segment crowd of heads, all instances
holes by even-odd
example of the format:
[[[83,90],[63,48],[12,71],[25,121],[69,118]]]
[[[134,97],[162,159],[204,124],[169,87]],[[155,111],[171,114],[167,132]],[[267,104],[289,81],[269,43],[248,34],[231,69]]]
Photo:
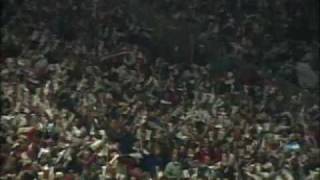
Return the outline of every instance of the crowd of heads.
[[[246,84],[231,72],[217,78],[211,75],[208,66],[199,66],[195,64],[169,64],[159,58],[154,64],[149,64],[138,50],[108,63],[108,70],[102,71],[99,66],[84,66],[76,77],[77,62],[71,59],[55,64],[47,64],[45,60],[30,61],[19,58],[7,58],[1,72],[3,93],[2,97],[4,110],[1,123],[1,150],[3,162],[1,172],[5,175],[18,175],[22,173],[38,176],[54,168],[55,176],[81,176],[94,179],[100,176],[123,178],[129,176],[137,179],[161,176],[176,178],[193,178],[218,177],[232,179],[237,176],[246,177],[262,176],[271,177],[283,176],[287,178],[308,175],[319,167],[319,107],[306,92],[287,93],[278,87],[277,83],[266,80],[259,85]]]
[[[1,100],[2,104],[0,140],[0,176],[4,179],[102,179],[267,179],[316,179],[320,172],[320,137],[319,133],[320,121],[320,109],[317,96],[302,88],[265,75],[263,71],[239,73],[236,68],[216,73],[209,62],[201,65],[191,62],[172,62],[160,57],[152,59],[139,46],[120,42],[121,33],[116,30],[110,31],[113,41],[104,42],[97,40],[98,46],[90,49],[90,41],[81,36],[75,40],[59,39],[59,28],[56,33],[46,25],[34,23],[39,20],[33,16],[24,16],[23,11],[34,12],[36,6],[31,2],[20,6],[14,18],[8,18],[8,24],[3,27],[5,52],[1,60]],[[42,8],[43,13],[52,13],[52,9]],[[86,24],[79,20],[79,26],[86,28]],[[64,39],[74,34],[63,34]],[[121,10],[114,10],[116,14],[121,15]],[[65,9],[60,2],[58,8]],[[19,19],[27,21],[19,24]],[[62,33],[69,32],[63,28]],[[14,56],[18,52],[22,54]]]

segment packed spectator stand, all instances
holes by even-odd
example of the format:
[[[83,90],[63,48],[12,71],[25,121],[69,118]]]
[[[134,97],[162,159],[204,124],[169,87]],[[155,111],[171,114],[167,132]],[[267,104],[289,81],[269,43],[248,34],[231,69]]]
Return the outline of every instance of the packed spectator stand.
[[[244,20],[237,20],[225,0],[218,1],[226,12],[217,11],[216,18],[200,19],[209,22],[208,27],[195,42],[204,43],[203,37],[224,35],[223,41],[231,43],[215,53],[238,62],[232,66],[216,68],[222,61],[213,63],[196,59],[209,55],[195,48],[193,57],[186,60],[169,59],[176,56],[159,55],[160,51],[147,48],[152,41],[137,21],[126,13],[127,6],[115,1],[109,6],[100,1],[18,1],[7,1],[2,16],[1,75],[0,170],[0,179],[50,179],[76,180],[141,179],[277,179],[317,179],[320,175],[320,118],[318,72],[312,65],[316,65],[315,44],[304,36],[299,39],[289,39],[291,31],[266,33],[270,28],[259,15],[271,11],[254,11],[258,16],[242,15]],[[296,24],[294,19],[284,23],[287,17],[282,17],[277,27],[287,23],[291,28]],[[254,62],[258,57],[270,62],[270,67],[262,68],[263,62]],[[249,14],[257,7],[251,7],[249,1],[242,1]],[[261,1],[260,8],[267,7],[267,1]],[[288,1],[283,0],[274,6],[281,6]],[[277,64],[279,57],[289,59]],[[297,76],[295,80],[289,79],[294,72]],[[288,34],[284,40],[278,33]],[[297,19],[305,17],[297,13]],[[174,17],[184,17],[183,13]],[[299,52],[292,52],[292,48]]]

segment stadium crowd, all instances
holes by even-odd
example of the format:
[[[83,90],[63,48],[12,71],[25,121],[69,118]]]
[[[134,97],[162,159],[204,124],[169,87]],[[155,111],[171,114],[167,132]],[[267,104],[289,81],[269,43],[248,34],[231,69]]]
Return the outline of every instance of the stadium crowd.
[[[8,17],[8,23],[3,29],[3,41],[8,51],[4,52],[1,58],[1,99],[2,103],[0,141],[0,179],[50,179],[76,180],[95,179],[105,180],[110,179],[257,179],[315,179],[320,176],[320,108],[318,104],[318,98],[311,94],[308,89],[288,87],[281,81],[264,76],[263,71],[240,73],[235,69],[217,73],[213,72],[210,64],[201,65],[189,62],[169,62],[161,57],[151,60],[139,46],[128,43],[121,43],[115,38],[106,45],[100,40],[98,47],[90,49],[86,45],[85,37],[75,40],[65,41],[56,36],[60,32],[54,32],[48,27],[40,23],[36,27],[30,28],[34,19],[17,13],[15,19],[24,18],[25,24]],[[111,53],[110,47],[115,45],[122,48],[116,53]],[[110,36],[121,36],[114,30],[110,30]],[[17,25],[16,32],[9,31],[12,27]],[[29,9],[36,9],[30,1]],[[73,34],[62,34],[65,39]],[[18,50],[22,54],[13,56]],[[236,57],[239,49],[233,52]],[[100,60],[94,60],[98,55]],[[11,48],[17,46],[21,49]]]
[[[71,70],[76,68],[76,62],[69,59],[57,64],[47,64],[45,60],[36,60],[32,62],[21,58],[7,58],[1,72],[3,93],[2,98],[5,109],[1,119],[1,144],[1,175],[10,176],[28,175],[34,177],[55,176],[67,179],[81,177],[85,179],[98,179],[98,177],[110,177],[122,179],[128,176],[136,178],[164,176],[170,179],[217,177],[231,179],[238,177],[247,177],[258,178],[257,176],[291,179],[304,178],[319,167],[319,106],[306,98],[303,93],[291,94],[285,92],[274,82],[264,81],[260,84],[245,83],[230,72],[218,78],[212,78],[206,66],[174,64],[170,65],[159,58],[155,64],[148,65],[141,52],[109,63],[108,71],[102,71],[99,66],[88,66],[77,76],[73,75]]]

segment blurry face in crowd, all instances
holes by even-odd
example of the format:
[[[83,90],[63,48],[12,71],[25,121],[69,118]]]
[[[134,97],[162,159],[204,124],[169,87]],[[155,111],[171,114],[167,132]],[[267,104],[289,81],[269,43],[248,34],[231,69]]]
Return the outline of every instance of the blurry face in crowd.
[[[177,161],[178,160],[178,156],[177,152],[173,152],[172,155],[172,161]]]
[[[184,147],[183,145],[179,147],[179,152],[183,153],[185,150],[185,145]]]
[[[192,148],[188,148],[188,156],[189,158],[193,158],[194,156],[194,152]]]
[[[204,146],[206,146],[206,148],[209,144],[209,139],[208,138],[204,138]]]
[[[159,147],[155,147],[154,153],[156,154],[154,155],[160,155],[161,151]]]

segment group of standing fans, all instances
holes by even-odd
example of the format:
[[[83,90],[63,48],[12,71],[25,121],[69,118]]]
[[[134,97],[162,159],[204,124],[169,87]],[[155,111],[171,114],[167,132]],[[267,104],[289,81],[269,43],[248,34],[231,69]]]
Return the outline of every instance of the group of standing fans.
[[[86,37],[66,41],[59,39],[59,29],[55,32],[41,22],[34,28],[31,19],[18,13],[11,19],[9,8],[5,17],[6,25],[3,29],[4,52],[1,56],[1,99],[0,146],[0,179],[19,179],[23,180],[44,179],[80,180],[95,179],[105,180],[110,179],[252,179],[286,179],[316,179],[320,177],[320,108],[318,102],[319,98],[311,87],[303,88],[266,75],[262,71],[250,69],[246,72],[240,72],[235,68],[217,72],[211,63],[200,64],[189,62],[172,62],[160,57],[152,59],[139,46],[128,43],[120,43],[116,40],[104,44],[98,40],[99,45],[91,51],[86,45]],[[27,11],[35,7],[31,3],[25,7]],[[118,51],[112,53],[111,46],[119,47]],[[239,49],[234,51],[234,56],[240,55]],[[18,23],[17,19],[25,19],[23,23]],[[63,33],[63,38],[73,35]],[[114,30],[112,34],[119,35]],[[80,19],[78,23],[82,28]],[[34,29],[28,33],[29,28]]]
[[[44,61],[30,61],[20,58],[7,58],[1,71],[3,112],[1,119],[1,177],[11,176],[34,177],[72,179],[82,178],[86,179],[111,178],[123,179],[129,177],[137,179],[163,177],[174,179],[191,178],[196,179],[217,177],[230,179],[250,177],[256,179],[265,177],[285,179],[306,178],[319,172],[319,107],[313,98],[307,91],[289,92],[283,91],[276,82],[264,80],[259,84],[244,84],[231,71],[218,78],[211,76],[207,66],[199,66],[195,64],[169,64],[160,59],[149,65],[141,55],[136,57],[134,53],[108,65],[108,70],[103,72],[99,66],[88,66],[82,69],[80,76],[75,76],[77,63],[71,59],[54,64],[48,64]]]

